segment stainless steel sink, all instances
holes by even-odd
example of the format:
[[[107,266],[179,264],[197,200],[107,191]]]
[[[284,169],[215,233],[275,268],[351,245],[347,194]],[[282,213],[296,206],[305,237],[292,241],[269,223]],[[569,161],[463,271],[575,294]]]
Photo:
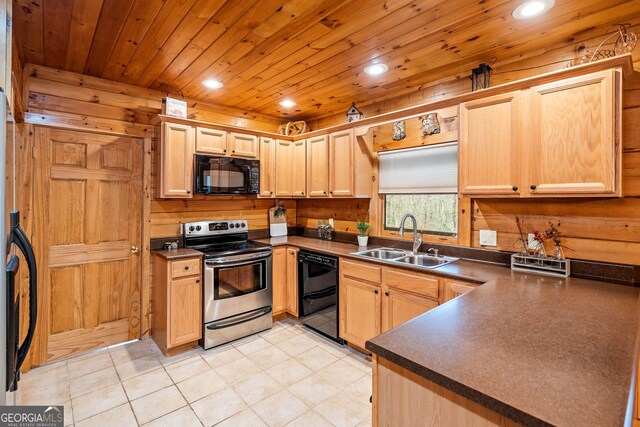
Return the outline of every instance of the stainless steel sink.
[[[411,256],[406,256],[402,258],[396,259],[393,261],[395,262],[414,265],[427,268],[434,268],[453,262],[457,260],[457,258],[443,257],[439,257],[427,255],[413,255]]]
[[[396,249],[390,248],[379,248],[373,249],[354,253],[353,254],[371,258],[386,260],[391,260],[407,256],[408,252]]]
[[[459,258],[455,258],[443,256],[437,256],[425,254],[413,254],[410,252],[398,249],[390,248],[377,248],[358,252],[354,252],[353,254],[367,258],[382,260],[393,263],[402,264],[409,264],[420,267],[431,269],[457,261]]]

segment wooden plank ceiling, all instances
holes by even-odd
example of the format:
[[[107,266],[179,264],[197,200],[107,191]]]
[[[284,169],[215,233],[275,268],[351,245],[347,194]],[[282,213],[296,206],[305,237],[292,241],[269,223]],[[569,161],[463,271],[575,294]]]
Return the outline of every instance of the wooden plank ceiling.
[[[623,22],[640,23],[640,0],[558,0],[551,11],[539,18],[519,21],[510,15],[521,0],[232,0],[223,1],[167,0],[14,0],[14,27],[24,61],[164,91],[180,89],[187,98],[282,117],[319,117],[345,111],[353,100],[362,105],[388,99],[471,68],[493,57],[502,62],[508,58],[523,57],[604,34],[609,25]],[[390,71],[374,78],[363,73],[363,67],[375,61],[386,63]],[[202,82],[209,77],[224,82],[223,89],[211,90],[203,87]],[[286,109],[277,104],[286,97],[298,102],[295,108]]]

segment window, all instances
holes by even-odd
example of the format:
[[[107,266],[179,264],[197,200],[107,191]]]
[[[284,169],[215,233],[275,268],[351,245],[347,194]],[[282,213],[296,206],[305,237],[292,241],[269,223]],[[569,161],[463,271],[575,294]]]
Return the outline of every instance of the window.
[[[425,233],[441,235],[457,235],[458,210],[457,181],[457,143],[451,143],[393,151],[379,154],[379,166],[380,170],[379,193],[384,195],[384,229],[397,230],[404,214],[411,213],[416,217],[418,229]]]
[[[457,194],[390,194],[385,196],[385,207],[384,228],[390,230],[399,230],[400,222],[404,214],[411,213],[416,217],[418,229],[425,233],[440,235],[457,235]],[[408,223],[404,225],[409,227],[409,220]]]

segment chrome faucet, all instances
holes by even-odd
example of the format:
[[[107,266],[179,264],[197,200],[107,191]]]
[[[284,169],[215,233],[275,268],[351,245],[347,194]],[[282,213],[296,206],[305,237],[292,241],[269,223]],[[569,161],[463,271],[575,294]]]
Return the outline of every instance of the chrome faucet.
[[[417,221],[415,216],[410,213],[406,213],[402,218],[400,224],[399,233],[398,231],[399,236],[404,236],[404,224],[407,218],[411,218],[413,225],[413,249],[412,251],[415,255],[423,242],[423,236],[421,232],[418,238]]]

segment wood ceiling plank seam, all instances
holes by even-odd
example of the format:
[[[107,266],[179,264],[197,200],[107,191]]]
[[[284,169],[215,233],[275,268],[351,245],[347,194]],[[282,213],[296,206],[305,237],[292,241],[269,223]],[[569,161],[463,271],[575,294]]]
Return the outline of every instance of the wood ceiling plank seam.
[[[48,17],[44,21],[44,63],[49,66],[60,69],[64,67],[66,60],[69,35],[71,24],[71,15],[74,0],[60,0],[55,2],[43,2],[44,9],[43,14]]]
[[[327,29],[326,34],[334,30],[327,25],[322,21],[329,20],[337,20],[330,17],[344,9],[351,11],[355,9],[350,2],[343,2],[343,5],[328,13],[319,21],[314,22],[303,30],[296,29],[297,34],[291,35],[291,27],[287,27],[285,31],[280,31],[271,39],[277,41],[277,43],[264,43],[272,46],[259,45],[259,51],[247,56],[244,60],[228,68],[223,75],[219,76],[221,81],[225,81],[225,85],[230,89],[236,86],[233,80],[229,81],[228,77],[233,75],[233,79],[237,79],[245,81],[249,78],[260,74],[260,70],[269,70],[273,63],[281,61],[286,55],[276,60],[272,57],[287,51],[291,51],[295,52],[295,48],[287,49],[289,45],[298,40],[309,38],[308,32],[312,30],[319,25]],[[318,39],[312,37],[309,44]],[[357,8],[366,7],[362,4],[359,4]],[[316,17],[316,13],[311,16]]]
[[[193,6],[196,0],[184,0],[177,2],[165,2],[156,16],[147,32],[145,34],[131,59],[122,73],[121,80],[130,84],[134,84],[162,46],[171,35],[175,29]]]
[[[98,21],[103,5],[103,0],[74,0],[71,15],[71,24],[68,41],[67,52],[64,69],[75,72],[83,72],[87,60]],[[69,52],[73,52],[70,56]]]
[[[141,41],[159,12],[164,0],[135,0],[132,5],[123,25],[122,30],[117,37],[114,48],[100,77],[111,80],[118,80],[128,63],[131,59]]]
[[[180,23],[150,62],[135,83],[136,85],[146,87],[150,85],[161,74],[164,69],[171,64],[176,57],[193,39],[219,10],[223,6],[224,2],[197,2]]]
[[[13,14],[14,29],[19,28],[16,34],[21,40],[21,46],[25,60],[25,63],[32,62],[44,64],[44,21],[43,17],[44,11],[41,3],[27,0],[14,1]]]
[[[187,68],[210,46],[250,8],[251,3],[245,0],[227,0],[217,14],[213,16],[201,30],[165,69],[161,73],[150,86],[156,88],[166,84],[172,84],[180,73]]]
[[[125,20],[129,13],[133,3],[127,0],[110,0],[109,7],[103,7],[101,11],[93,38],[90,51],[88,56],[83,74],[99,77],[102,73],[105,66],[115,47],[115,43],[123,27]]]
[[[355,92],[353,89],[354,80],[357,81],[358,77],[349,75],[350,71],[345,71],[338,75],[332,76],[318,83],[312,84],[300,85],[305,88],[295,92],[286,90],[282,92],[281,96],[290,96],[299,99],[310,93],[317,99],[320,96],[340,91],[344,95]],[[270,102],[264,99],[262,103],[253,104],[241,103],[242,107],[264,112],[263,108]],[[497,51],[484,51],[474,57],[474,62],[485,60],[491,56],[495,56]],[[374,88],[370,87],[366,88],[367,95],[371,97],[375,91],[381,91],[389,86],[381,85]],[[576,11],[571,12],[562,14],[563,17],[555,19],[571,22]],[[394,87],[397,91],[400,88],[405,88],[408,83],[415,84],[402,79],[396,83]],[[405,51],[415,53],[415,48],[405,46],[393,53],[402,53]],[[433,72],[430,70],[422,73],[424,79],[427,79]],[[490,24],[494,24],[494,21],[499,22],[500,18],[495,18],[494,20],[490,20]],[[511,52],[515,52],[515,49],[506,48],[505,51]],[[527,28],[536,28],[534,24],[530,24]],[[368,100],[366,98],[357,100],[361,102]],[[617,2],[628,4],[630,2]],[[364,90],[357,92],[364,93]],[[595,14],[590,14],[590,18]]]
[[[378,38],[382,44],[378,43],[369,50],[362,51],[359,43],[346,50],[342,50],[341,55],[333,55],[323,61],[311,60],[304,65],[306,69],[310,67],[321,72],[342,67],[349,67],[353,70],[356,66],[365,64],[371,60],[372,52],[378,51],[378,56],[383,52],[388,52],[400,49],[408,44],[417,40],[423,40],[428,38],[429,42],[435,42],[441,38],[439,33],[458,25],[469,25],[473,22],[480,22],[486,19],[482,11],[487,10],[485,6],[479,7],[472,16],[461,17],[459,8],[450,6],[451,2],[438,5],[434,8],[421,11],[418,15],[410,19],[406,19],[403,25],[399,27],[395,26],[377,34]],[[426,36],[414,30],[424,26],[423,20],[427,14],[433,14],[435,19],[429,19],[431,26],[441,21],[445,21],[436,28],[430,28],[430,33]],[[302,86],[303,81],[318,74],[312,73],[307,69],[305,79],[301,80],[297,78],[290,83]],[[270,87],[272,92],[283,92],[286,88],[280,86],[276,88]],[[354,38],[362,39],[366,41],[366,37],[362,35],[355,35]],[[493,7],[504,4],[504,0]],[[241,104],[248,107],[253,104]],[[342,59],[345,56],[348,60]],[[399,33],[397,28],[401,29]]]
[[[229,50],[237,48],[236,44],[240,42],[255,26],[255,22],[265,16],[270,16],[278,10],[287,0],[262,0],[256,3],[247,11],[213,43],[174,80],[173,84],[177,87],[184,88],[193,81],[206,74],[208,67],[213,63],[225,55]]]

